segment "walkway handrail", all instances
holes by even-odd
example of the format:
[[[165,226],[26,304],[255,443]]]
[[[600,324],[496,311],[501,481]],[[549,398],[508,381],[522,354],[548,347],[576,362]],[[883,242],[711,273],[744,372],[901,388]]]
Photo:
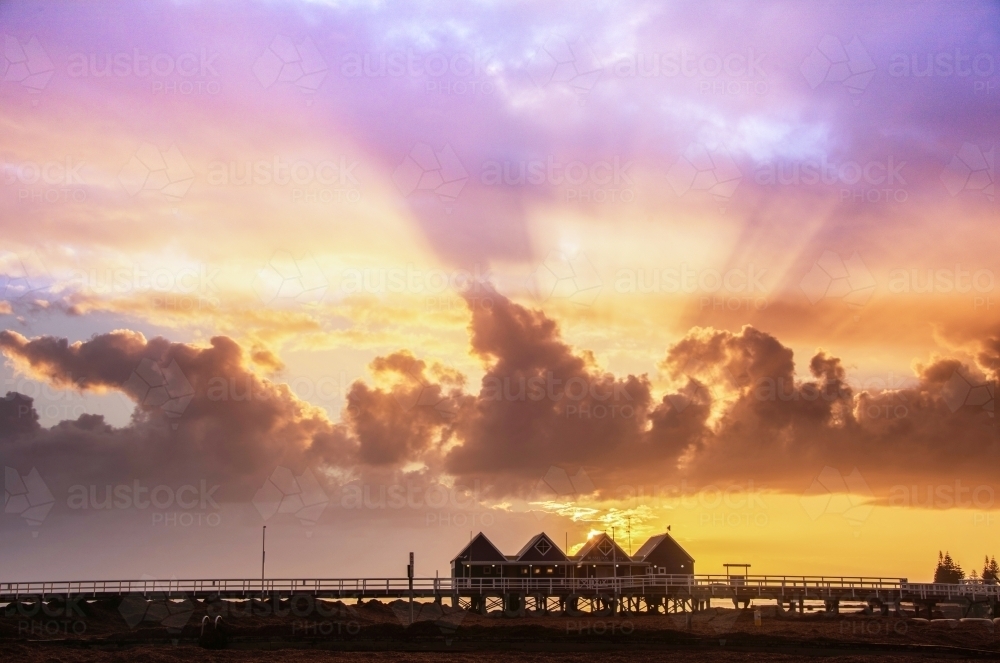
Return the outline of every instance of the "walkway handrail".
[[[730,595],[778,594],[848,592],[859,596],[873,592],[903,593],[922,596],[966,597],[976,599],[1000,598],[1000,585],[968,583],[911,583],[905,578],[845,576],[726,575],[722,574],[692,575],[645,574],[644,575],[592,578],[531,577],[413,578],[413,590],[420,595],[446,595],[464,591],[542,593],[582,591],[615,593],[647,590],[665,591],[669,589],[723,596]],[[181,598],[189,594],[251,595],[302,592],[394,596],[408,590],[410,579],[404,578],[302,578],[242,579],[98,580],[0,582],[0,598],[6,600],[23,596],[78,595],[93,597],[100,595],[140,595],[150,597]]]

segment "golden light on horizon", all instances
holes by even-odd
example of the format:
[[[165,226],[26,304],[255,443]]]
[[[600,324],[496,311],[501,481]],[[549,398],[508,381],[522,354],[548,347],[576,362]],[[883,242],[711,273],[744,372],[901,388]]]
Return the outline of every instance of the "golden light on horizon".
[[[961,14],[924,2],[901,17],[881,4],[780,5],[783,21],[747,2],[743,25],[696,3],[589,5],[567,18],[517,2],[455,7],[274,3],[235,24],[222,4],[165,2],[162,12],[80,6],[78,20],[53,21],[31,1],[0,4],[6,51],[0,98],[0,231],[0,441],[12,487],[30,475],[42,496],[1,520],[7,572],[23,576],[201,575],[199,563],[181,552],[200,536],[253,569],[250,525],[292,523],[310,533],[275,541],[274,559],[290,574],[392,575],[398,548],[445,562],[472,529],[510,545],[544,528],[565,545],[606,532],[633,549],[666,528],[708,570],[738,552],[763,571],[926,576],[942,548],[967,565],[996,552],[1000,449],[994,402],[1000,374],[1000,235],[994,191],[995,100],[989,76],[898,76],[887,48],[946,56],[997,42],[994,4]],[[201,487],[207,511],[227,514],[219,529],[148,531],[147,509],[75,508],[66,497],[71,486]],[[406,52],[428,67],[377,77],[367,65]],[[752,82],[725,69],[765,52]],[[329,542],[345,537],[370,544],[363,559]],[[118,565],[99,549],[108,540],[130,542]],[[344,63],[362,53],[363,75],[346,76]],[[50,554],[65,536],[79,555]],[[430,74],[438,63],[458,63],[460,70]],[[827,62],[836,52],[864,62]],[[582,61],[546,61],[567,52]]]

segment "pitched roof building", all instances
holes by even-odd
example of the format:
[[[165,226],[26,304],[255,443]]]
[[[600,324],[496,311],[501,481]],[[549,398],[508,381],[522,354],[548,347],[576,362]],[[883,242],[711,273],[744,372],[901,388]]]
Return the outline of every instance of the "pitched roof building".
[[[517,562],[532,562],[536,563],[553,562],[559,562],[564,563],[570,561],[560,548],[543,532],[532,537],[522,548],[516,555]]]
[[[694,573],[694,559],[667,533],[652,536],[634,555],[629,555],[607,533],[600,533],[590,538],[575,555],[569,556],[544,532],[535,535],[514,555],[504,555],[481,531],[452,561],[452,577],[527,577],[582,578],[648,574],[649,573],[690,575]]]
[[[652,536],[635,554],[632,559],[648,565],[653,569],[650,573],[694,574],[694,560],[668,533]]]

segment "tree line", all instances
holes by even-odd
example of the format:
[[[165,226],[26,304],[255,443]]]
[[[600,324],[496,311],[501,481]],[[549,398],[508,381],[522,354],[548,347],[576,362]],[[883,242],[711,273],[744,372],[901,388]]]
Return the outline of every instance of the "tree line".
[[[934,583],[949,583],[954,584],[966,579],[966,574],[959,563],[953,560],[947,550],[943,553],[939,551],[938,563],[934,575]],[[968,580],[979,581],[985,584],[996,584],[1000,578],[1000,566],[994,557],[985,556],[983,568],[981,574],[974,569],[968,574]]]

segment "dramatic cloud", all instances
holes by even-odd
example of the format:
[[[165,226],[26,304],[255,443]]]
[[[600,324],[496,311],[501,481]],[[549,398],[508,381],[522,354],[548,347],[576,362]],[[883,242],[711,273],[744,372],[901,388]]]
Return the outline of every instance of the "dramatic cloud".
[[[4,456],[11,464],[20,460],[50,467],[50,474],[60,472],[66,480],[80,483],[152,478],[193,481],[200,479],[254,485],[263,469],[281,464],[300,467],[317,448],[334,461],[345,448],[335,429],[321,411],[295,398],[286,385],[266,381],[249,370],[243,349],[226,337],[214,337],[209,347],[201,348],[157,338],[148,340],[134,331],[117,331],[75,343],[50,337],[26,338],[12,331],[0,332],[0,349],[25,370],[58,386],[86,390],[116,390],[137,404],[130,424],[121,428],[109,427],[99,415],[84,415],[43,430],[18,423],[23,434],[5,442]],[[36,416],[28,398],[10,394],[4,407],[17,422],[31,420]]]
[[[769,336],[747,326],[738,334],[699,331],[672,348],[664,365],[673,370],[687,372],[691,384],[699,384],[729,404],[703,445],[685,466],[690,476],[708,480],[754,480],[777,488],[802,489],[802,479],[829,465],[846,471],[857,466],[870,484],[883,486],[910,481],[962,479],[990,483],[994,480],[982,460],[1000,456],[993,406],[997,370],[952,359],[941,359],[917,368],[916,380],[864,389],[848,380],[839,360],[820,351],[809,362],[810,379],[796,379],[791,351]]]
[[[653,465],[670,474],[684,449],[699,438],[709,403],[694,403],[683,411],[670,407],[667,400],[655,402],[646,376],[618,378],[600,370],[589,352],[576,352],[561,339],[554,320],[497,296],[492,307],[474,310],[471,332],[471,348],[488,366],[472,412],[462,421],[461,436],[465,443],[448,454],[448,470],[460,475],[490,475],[505,488],[538,480],[552,464],[597,466],[599,475],[614,476],[619,470]]]
[[[294,396],[287,385],[263,379],[249,368],[250,357],[228,337],[213,338],[209,347],[197,347],[121,330],[76,343],[50,337],[26,338],[12,331],[0,332],[0,349],[23,369],[56,385],[84,390],[117,390],[137,403],[130,425],[115,429],[93,414],[40,429],[30,398],[11,393],[0,405],[4,457],[61,468],[66,481],[156,477],[221,480],[240,494],[278,466],[320,468],[328,476],[392,475],[482,483],[486,496],[525,495],[552,465],[585,469],[599,492],[610,495],[624,485],[751,480],[774,489],[796,492],[825,466],[860,470],[873,488],[951,476],[970,481],[992,482],[991,463],[1000,451],[993,419],[998,339],[987,339],[975,361],[942,358],[918,367],[914,381],[903,385],[852,385],[840,360],[821,350],[809,360],[807,378],[798,375],[792,350],[771,335],[748,326],[736,333],[698,327],[668,349],[660,368],[674,387],[657,396],[647,375],[616,376],[600,369],[591,353],[568,346],[550,318],[496,295],[492,307],[471,306],[470,347],[486,368],[477,393],[468,393],[463,374],[403,351],[377,358],[370,366],[374,382],[355,381],[339,423]]]
[[[426,363],[403,351],[386,357],[377,357],[370,367],[376,379],[393,383],[385,388],[373,388],[359,381],[354,384],[347,397],[346,422],[356,438],[358,459],[362,463],[375,466],[398,465],[410,462],[436,463],[443,447],[453,440],[455,418],[472,404],[473,398],[461,393],[464,377],[439,366],[427,367]]]

